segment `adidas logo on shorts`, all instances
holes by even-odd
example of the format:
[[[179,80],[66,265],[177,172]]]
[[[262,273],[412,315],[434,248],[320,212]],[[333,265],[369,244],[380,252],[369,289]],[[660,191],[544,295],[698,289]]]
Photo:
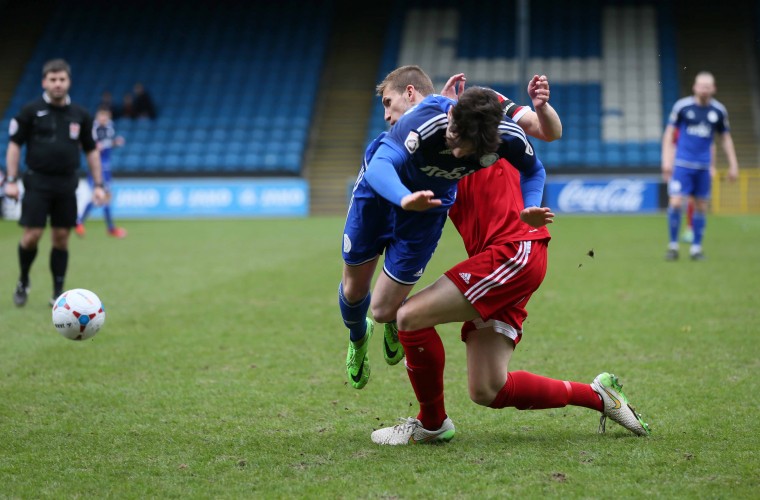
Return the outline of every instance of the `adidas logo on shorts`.
[[[460,276],[466,284],[469,284],[471,278],[471,274],[469,273],[459,273]]]

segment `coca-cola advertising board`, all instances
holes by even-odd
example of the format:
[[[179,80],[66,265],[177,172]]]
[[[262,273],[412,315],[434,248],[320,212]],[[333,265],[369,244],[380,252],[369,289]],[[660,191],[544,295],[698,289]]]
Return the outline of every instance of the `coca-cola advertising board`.
[[[571,213],[651,213],[661,210],[661,182],[657,176],[645,177],[556,177],[547,179],[544,201],[544,205],[549,207],[558,212]]]

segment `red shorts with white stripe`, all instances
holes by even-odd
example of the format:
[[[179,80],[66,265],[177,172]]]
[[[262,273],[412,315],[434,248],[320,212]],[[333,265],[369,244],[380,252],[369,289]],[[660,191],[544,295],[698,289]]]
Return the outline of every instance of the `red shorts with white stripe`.
[[[449,270],[445,274],[458,288],[483,318],[465,322],[462,328],[462,340],[466,341],[468,335],[471,331],[491,327],[511,339],[517,344],[521,338],[523,322],[527,316],[526,305],[533,292],[538,289],[546,274],[548,240],[518,242],[488,247],[482,252],[458,264]]]

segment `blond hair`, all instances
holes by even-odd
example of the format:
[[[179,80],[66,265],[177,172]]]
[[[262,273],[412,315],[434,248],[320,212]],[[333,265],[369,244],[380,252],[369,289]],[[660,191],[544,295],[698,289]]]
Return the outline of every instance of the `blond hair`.
[[[386,90],[391,90],[399,93],[403,93],[408,85],[412,85],[418,92],[424,96],[432,94],[435,92],[433,84],[430,78],[419,66],[413,65],[407,65],[398,68],[390,72],[376,88],[377,95],[382,96]]]

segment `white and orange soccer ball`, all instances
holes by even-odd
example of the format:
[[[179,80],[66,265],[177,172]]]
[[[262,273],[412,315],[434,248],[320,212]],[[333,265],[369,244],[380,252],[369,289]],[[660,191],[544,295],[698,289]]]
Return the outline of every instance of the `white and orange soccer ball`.
[[[106,317],[105,310],[101,301],[97,295],[91,291],[84,289],[73,289],[63,293],[55,300],[52,310],[52,321],[57,331],[63,336],[72,340],[85,340],[91,338],[102,328]]]

